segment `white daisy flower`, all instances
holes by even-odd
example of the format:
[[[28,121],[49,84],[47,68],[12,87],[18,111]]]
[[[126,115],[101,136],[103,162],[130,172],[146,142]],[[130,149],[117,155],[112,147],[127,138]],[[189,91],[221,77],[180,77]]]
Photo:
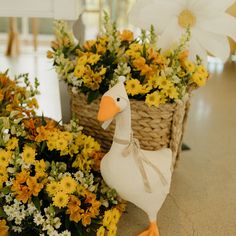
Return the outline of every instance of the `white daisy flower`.
[[[60,235],[61,236],[71,236],[71,233],[67,230],[63,231]]]
[[[42,215],[39,213],[38,213],[34,215],[34,219],[33,220],[36,225],[42,225],[44,223],[44,219]]]
[[[22,232],[22,228],[19,226],[12,226],[12,230],[15,232],[19,232],[18,233]]]
[[[61,222],[59,217],[57,217],[53,219],[53,224],[56,229],[59,229],[61,225]]]
[[[22,221],[20,218],[16,218],[15,220],[15,224],[18,225],[20,225]]]
[[[13,199],[11,195],[12,194],[9,194],[5,196],[5,199],[7,203],[10,203]]]
[[[161,35],[158,41],[158,47],[165,49],[170,48],[173,42],[181,36],[188,26],[191,29],[190,52],[192,60],[198,54],[205,62],[207,57],[207,52],[208,52],[224,61],[226,61],[230,54],[230,48],[227,36],[231,37],[232,39],[236,41],[236,19],[225,12],[236,0],[157,0],[137,0],[137,1],[130,13],[130,20],[134,25],[148,29],[152,23]]]

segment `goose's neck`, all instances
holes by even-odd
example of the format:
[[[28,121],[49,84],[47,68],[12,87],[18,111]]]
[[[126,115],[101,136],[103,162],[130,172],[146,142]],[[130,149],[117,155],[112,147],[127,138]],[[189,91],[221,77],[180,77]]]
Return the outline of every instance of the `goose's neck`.
[[[128,105],[121,113],[116,116],[116,123],[115,134],[114,136],[119,139],[124,140],[128,140],[129,142],[131,135],[131,115],[130,106],[128,103]]]

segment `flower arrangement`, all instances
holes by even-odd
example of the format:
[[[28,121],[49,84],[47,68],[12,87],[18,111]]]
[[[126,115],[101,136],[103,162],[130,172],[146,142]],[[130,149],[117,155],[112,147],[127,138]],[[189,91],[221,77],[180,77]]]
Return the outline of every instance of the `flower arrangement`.
[[[82,45],[74,41],[73,36],[64,22],[56,22],[56,40],[52,42],[52,51],[48,51],[48,57],[53,59],[55,68],[60,78],[64,79],[72,88],[73,92],[81,92],[88,95],[88,102],[90,102],[107,91],[110,86],[114,85],[117,81],[118,76],[123,75],[127,78],[125,83],[127,92],[130,98],[144,100],[147,105],[159,107],[159,104],[172,103],[182,98],[188,93],[191,88],[196,88],[205,84],[209,74],[198,56],[195,62],[188,60],[188,43],[190,39],[190,32],[187,28],[178,45],[163,52],[158,46],[157,36],[152,26],[149,32],[143,30],[140,36],[135,38],[133,32],[127,30],[119,31],[115,23],[111,23],[108,16],[105,14],[105,31],[94,40],[88,40]]]
[[[74,235],[94,235],[103,236],[107,232],[109,236],[116,235],[116,225],[124,209],[124,205],[114,190],[108,188],[102,179],[99,169],[101,160],[103,155],[100,149],[100,145],[91,137],[83,134],[82,129],[74,120],[63,126],[48,118],[34,116],[35,112],[32,108],[30,101],[36,104],[35,96],[36,91],[28,82],[28,87],[24,88],[20,87],[17,81],[11,81],[7,74],[3,72],[0,76],[0,85],[2,97],[0,105],[2,115],[10,114],[11,122],[7,122],[6,117],[1,117],[0,174],[0,235],[6,235],[10,233],[14,235],[59,235],[63,236]],[[12,97],[14,104],[5,101],[10,93]],[[16,132],[16,126],[22,127]]]

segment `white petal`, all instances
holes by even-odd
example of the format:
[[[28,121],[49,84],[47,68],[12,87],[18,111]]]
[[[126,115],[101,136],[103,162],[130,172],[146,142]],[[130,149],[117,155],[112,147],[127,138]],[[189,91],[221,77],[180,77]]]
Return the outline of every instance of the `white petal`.
[[[169,49],[175,43],[179,41],[182,33],[184,32],[182,28],[178,25],[177,18],[173,18],[172,20],[167,26],[165,30],[158,40],[158,47],[163,49],[164,50]]]
[[[196,39],[192,38],[191,37],[189,51],[190,52],[189,59],[195,62],[197,54],[200,58],[201,58],[204,65],[207,65],[207,54],[206,50],[202,47]]]
[[[226,36],[224,36],[217,34],[208,32],[203,30],[195,29],[194,29],[192,33],[192,37],[196,39],[203,48],[213,55],[221,59],[221,60],[226,61],[228,58],[230,54],[230,48],[228,40]]]
[[[200,10],[202,11],[211,13],[212,12],[223,12],[232,5],[235,1],[236,0],[196,0],[198,1],[193,2],[192,6],[196,11]]]
[[[149,29],[151,24],[154,25],[155,29],[160,32],[161,32],[165,29],[168,24],[177,13],[176,13],[178,10],[180,6],[175,2],[171,0],[137,0],[137,1],[134,5],[129,14],[130,23],[141,28]]]
[[[233,17],[225,13],[220,15],[217,18],[209,19],[205,21],[199,21],[198,25],[203,29],[210,32],[218,34],[226,35],[230,37],[235,41],[236,41],[236,18]]]

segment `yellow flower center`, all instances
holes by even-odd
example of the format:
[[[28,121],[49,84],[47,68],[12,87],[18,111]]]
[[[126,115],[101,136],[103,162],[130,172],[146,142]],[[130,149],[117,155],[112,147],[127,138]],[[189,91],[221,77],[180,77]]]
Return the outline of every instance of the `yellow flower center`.
[[[193,27],[196,23],[196,17],[193,12],[187,9],[185,9],[179,14],[178,21],[179,25],[184,28],[191,27]]]

